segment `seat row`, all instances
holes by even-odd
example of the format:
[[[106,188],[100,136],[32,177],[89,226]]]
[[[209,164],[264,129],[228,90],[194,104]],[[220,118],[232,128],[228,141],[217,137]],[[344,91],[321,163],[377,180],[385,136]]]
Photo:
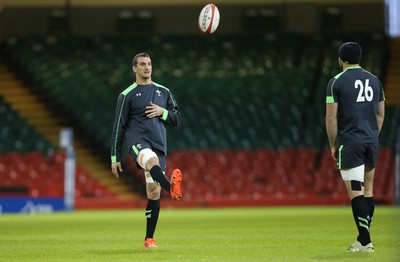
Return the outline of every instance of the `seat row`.
[[[257,200],[270,197],[285,199],[287,197],[303,199],[317,199],[321,197],[346,197],[346,191],[338,171],[330,155],[330,150],[325,150],[320,154],[310,147],[305,149],[253,150],[220,150],[176,151],[168,157],[166,174],[168,178],[174,168],[180,168],[184,174],[183,188],[186,200],[206,200],[221,199],[234,200],[240,197],[253,198]],[[27,196],[36,197],[62,197],[64,190],[64,154],[60,151],[46,157],[42,152],[32,152],[27,154],[15,153],[0,155],[0,188],[7,189],[7,194],[12,194],[12,189],[25,188]],[[389,148],[382,148],[379,154],[374,192],[376,200],[381,203],[393,203],[395,196],[395,152]],[[79,198],[115,197],[115,194],[92,178],[85,170],[77,165],[75,195]],[[144,178],[134,162],[127,155],[128,171],[140,176],[135,180],[144,185]],[[19,194],[17,189],[14,193]]]
[[[121,36],[71,37],[32,37],[8,38],[4,45],[10,60],[35,86],[35,92],[51,105],[56,113],[65,116],[96,151],[101,146],[101,152],[108,151],[110,135],[117,95],[135,80],[130,69],[132,50],[142,50],[145,45],[153,60],[153,79],[171,89],[182,110],[182,128],[169,133],[169,141],[178,141],[170,145],[171,150],[225,149],[295,147],[319,146],[324,137],[322,118],[326,84],[337,72],[335,47],[345,35],[319,35],[307,36],[288,34],[249,34],[245,35],[223,35],[207,38],[196,36],[154,36],[138,43],[135,38]],[[368,46],[363,58],[369,70],[370,61],[374,61],[372,71],[381,76],[383,64],[378,58],[384,55],[385,37],[367,34],[354,34],[352,38]],[[392,139],[384,145],[394,144]]]
[[[167,166],[167,176],[171,175],[173,168],[180,168],[184,175],[183,189],[186,200],[198,200],[227,199],[234,200],[238,197],[251,197],[258,199],[271,197],[280,198],[290,197],[316,199],[329,196],[347,198],[347,193],[335,163],[330,154],[330,150],[325,150],[319,154],[315,149],[307,148],[308,149],[248,150],[221,150],[211,151],[205,150],[191,151],[175,151],[168,157]],[[375,198],[382,203],[393,203],[395,196],[394,182],[395,178],[395,155],[393,150],[389,148],[382,148],[379,155],[375,185]],[[127,160],[130,172],[137,174],[141,173],[128,155]]]
[[[13,189],[19,189],[24,189],[24,195],[32,197],[63,197],[64,193],[64,166],[65,156],[63,152],[56,152],[48,156],[39,151],[27,153],[18,153],[0,154],[0,187],[4,192],[3,194],[0,189],[0,195],[5,195],[9,194],[13,195]],[[80,166],[76,166],[75,175],[75,197],[80,198],[109,197],[115,197],[115,193],[111,192],[108,188],[97,181],[84,169]],[[20,194],[18,190],[14,194]]]
[[[0,153],[17,152],[24,152],[39,151],[46,152],[52,149],[53,147],[51,143],[34,129],[27,121],[18,114],[15,110],[11,108],[10,104],[4,101],[0,95]]]

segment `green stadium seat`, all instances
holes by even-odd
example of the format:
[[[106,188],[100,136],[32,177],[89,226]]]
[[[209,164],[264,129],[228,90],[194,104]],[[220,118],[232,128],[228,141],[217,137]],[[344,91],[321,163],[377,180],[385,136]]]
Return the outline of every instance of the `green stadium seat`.
[[[0,96],[0,115],[3,117],[0,117],[0,153],[17,152],[23,152],[38,151],[46,153],[54,149],[54,146],[47,140],[40,135],[38,133],[33,127],[28,124],[26,120],[20,117],[17,112],[13,110],[9,104],[7,103]]]
[[[92,140],[91,144],[107,146],[109,139],[117,95],[132,83],[134,78],[130,68],[134,49],[140,51],[145,45],[153,60],[153,79],[172,90],[182,110],[182,128],[169,132],[170,150],[205,148],[240,148],[320,146],[323,135],[323,117],[326,83],[338,72],[335,46],[348,36],[344,34],[324,33],[307,36],[292,34],[266,34],[229,35],[215,35],[212,39],[194,35],[186,36],[151,36],[139,43],[132,36],[56,37],[33,37],[11,38],[6,41],[5,48],[15,62],[35,80],[37,91],[60,112],[66,113],[70,121],[76,124],[82,135]],[[371,67],[379,75],[383,67],[382,52],[385,45],[385,38],[378,34],[359,33],[351,36],[368,46],[364,60],[367,67]],[[393,141],[392,131],[384,131],[382,141]]]

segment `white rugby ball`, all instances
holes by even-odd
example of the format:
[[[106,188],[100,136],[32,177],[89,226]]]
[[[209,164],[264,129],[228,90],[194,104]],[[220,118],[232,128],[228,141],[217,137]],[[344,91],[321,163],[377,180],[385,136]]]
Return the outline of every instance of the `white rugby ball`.
[[[212,4],[206,4],[208,5],[204,6],[200,13],[198,20],[198,25],[202,33],[207,34],[212,34],[218,27],[220,19],[220,14],[218,9],[216,5]]]

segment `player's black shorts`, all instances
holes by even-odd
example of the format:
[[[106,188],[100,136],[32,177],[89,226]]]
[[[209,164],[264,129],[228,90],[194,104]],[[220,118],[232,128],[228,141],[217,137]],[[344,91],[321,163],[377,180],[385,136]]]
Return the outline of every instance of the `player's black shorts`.
[[[151,148],[150,146],[146,147],[146,145],[142,145],[144,146],[140,148],[138,148],[139,152],[144,149],[146,148],[150,148],[153,152],[155,152],[159,160],[160,166],[163,171],[167,170],[166,169],[166,158],[165,154],[161,151],[160,150]],[[130,147],[129,150],[129,154],[132,159],[136,162],[137,166],[139,169],[143,169],[136,161],[138,155],[135,153],[132,147]]]
[[[342,145],[339,146],[338,159],[337,163],[338,169],[350,169],[364,164],[366,168],[367,167],[371,168],[375,168],[378,151],[378,144],[374,143],[350,143],[352,144]]]

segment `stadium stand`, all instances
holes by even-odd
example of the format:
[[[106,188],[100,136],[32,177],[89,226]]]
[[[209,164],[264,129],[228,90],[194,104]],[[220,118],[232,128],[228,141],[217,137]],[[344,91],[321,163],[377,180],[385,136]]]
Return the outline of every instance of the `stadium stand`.
[[[41,134],[23,118],[0,96],[0,182],[0,196],[4,195],[8,196],[13,195],[35,197],[63,197],[64,193],[64,154],[60,151],[56,151],[57,147]],[[110,197],[114,197],[116,194],[112,192],[93,178],[85,169],[78,165],[76,169],[76,181],[77,181],[75,193],[77,198]]]
[[[63,197],[64,193],[64,161],[65,157],[62,152],[55,152],[48,156],[39,151],[32,151],[27,153],[15,152],[0,155],[0,170],[1,186],[0,195],[8,195],[13,194],[32,197]],[[76,167],[76,183],[75,194],[77,198],[110,197],[115,197],[115,193],[110,192],[110,190],[100,184],[86,171],[79,166]],[[21,188],[26,189],[21,191]]]
[[[134,80],[130,69],[132,56],[139,51],[149,52],[153,59],[153,80],[172,89],[182,110],[182,126],[169,132],[169,144],[168,173],[177,166],[185,172],[185,200],[200,205],[221,205],[253,203],[268,204],[312,204],[347,203],[345,190],[329,153],[324,124],[325,98],[325,87],[329,79],[338,73],[336,47],[348,36],[337,33],[306,35],[268,33],[264,34],[234,35],[217,35],[211,38],[204,38],[200,36],[156,36],[143,39],[139,42],[131,36],[68,37],[64,36],[30,37],[8,37],[3,52],[16,72],[31,84],[34,93],[75,128],[85,142],[99,158],[108,161],[111,127],[117,95]],[[394,150],[396,130],[400,123],[399,107],[389,106],[381,138],[382,149],[380,154],[376,186],[378,202],[394,203]],[[352,34],[352,38],[366,47],[362,66],[384,79],[387,39],[381,34]],[[138,190],[144,182],[142,178],[125,174],[126,180]],[[127,157],[128,173],[137,173],[136,165]],[[91,190],[107,195],[106,189]]]
[[[1,114],[0,123],[0,153],[6,153],[15,151],[20,152],[28,152],[35,151],[46,152],[52,149],[53,147],[50,142],[46,139],[29,125],[26,120],[20,117],[17,112],[12,109],[9,104],[4,101],[0,95],[0,116]]]

